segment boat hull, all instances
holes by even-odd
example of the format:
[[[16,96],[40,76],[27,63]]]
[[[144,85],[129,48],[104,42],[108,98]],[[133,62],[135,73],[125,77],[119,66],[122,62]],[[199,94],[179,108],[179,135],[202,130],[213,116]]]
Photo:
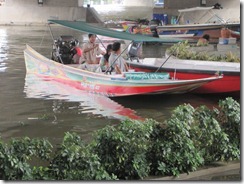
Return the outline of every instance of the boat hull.
[[[209,69],[205,66],[200,67],[202,66],[201,65],[196,63],[196,62],[205,63],[201,61],[191,62],[183,60],[181,61],[179,60],[174,63],[174,60],[169,60],[169,64],[165,63],[159,71],[162,72],[166,72],[170,73],[170,77],[175,78],[181,80],[195,79],[200,78],[205,78],[211,76],[215,73],[219,71],[223,74],[223,78],[219,80],[214,81],[210,83],[207,83],[196,89],[190,92],[192,93],[203,94],[217,94],[221,93],[230,94],[240,94],[240,66],[236,65],[239,69],[231,71],[226,68],[225,70],[223,66],[222,69],[219,69],[215,66],[212,66],[212,69]],[[163,62],[156,64],[158,65],[143,64],[136,62],[128,62],[131,68],[135,69],[135,71],[152,72],[156,71],[162,63]],[[185,65],[180,66],[179,62],[184,63],[185,61]],[[214,62],[210,62],[209,67],[211,68],[211,64]],[[208,61],[204,62],[208,64]],[[238,63],[232,63],[235,65]],[[221,67],[221,63],[219,66]],[[179,67],[174,67],[177,66]]]
[[[184,38],[192,39],[188,41],[192,42],[195,42],[204,35],[206,34],[210,35],[210,43],[218,43],[219,39],[221,36],[221,30],[223,27],[227,27],[232,30],[231,32],[233,33],[232,36],[238,38],[236,39],[240,39],[240,35],[236,34],[235,35],[235,31],[240,31],[240,24],[225,24],[227,25],[219,24],[196,24],[192,25],[177,25],[169,26],[167,25],[163,26],[159,26],[157,27],[158,33],[160,37],[164,37],[168,35],[172,37],[177,37],[179,38],[184,36]]]
[[[51,60],[43,56],[38,53],[28,45],[24,52],[26,68],[27,73],[32,73],[42,77],[47,80],[52,80],[63,83],[76,88],[82,90],[111,97],[116,96],[141,95],[139,94],[162,94],[166,93],[171,94],[183,93],[188,92],[197,88],[204,84],[221,78],[221,76],[215,76],[208,78],[189,80],[165,80],[159,79],[151,80],[136,80],[128,79],[120,75],[106,75],[102,73],[97,73],[91,72],[73,67],[68,65],[64,65]]]

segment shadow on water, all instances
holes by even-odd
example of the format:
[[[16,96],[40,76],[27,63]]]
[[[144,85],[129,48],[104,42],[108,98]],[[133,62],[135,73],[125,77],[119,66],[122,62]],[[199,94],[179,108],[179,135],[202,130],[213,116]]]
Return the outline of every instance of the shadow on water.
[[[184,104],[189,104],[195,108],[199,107],[203,105],[207,106],[210,109],[217,107],[220,100],[224,100],[225,98],[229,96],[230,95],[222,95],[221,97],[218,95],[205,95],[186,93],[187,94],[159,95],[149,95],[133,96],[127,97],[113,98],[113,100],[119,103],[124,106],[132,109],[136,111],[138,115],[139,115],[146,118],[152,118],[160,122],[164,121],[164,120],[169,118],[171,115],[173,110],[178,106]]]

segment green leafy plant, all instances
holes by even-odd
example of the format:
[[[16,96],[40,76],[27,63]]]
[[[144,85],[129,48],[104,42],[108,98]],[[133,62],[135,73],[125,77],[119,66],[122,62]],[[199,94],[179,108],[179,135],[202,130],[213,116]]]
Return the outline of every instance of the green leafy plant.
[[[240,63],[240,58],[236,55],[230,51],[228,52],[227,52],[224,58],[225,61],[230,62],[236,62]]]
[[[176,108],[173,112],[171,118],[162,124],[155,125],[153,134],[151,138],[152,144],[151,149],[148,154],[148,157],[152,164],[151,167],[151,174],[156,175],[172,175],[177,176],[181,173],[185,172],[188,173],[195,170],[203,163],[203,159],[196,148],[195,149],[194,143],[191,139],[190,134],[191,125],[194,121],[193,117],[194,109],[191,105],[183,105]]]
[[[208,164],[212,162],[223,160],[225,149],[227,149],[229,140],[227,134],[226,134],[222,131],[220,126],[218,122],[214,117],[214,112],[210,110],[205,106],[203,106],[196,109],[195,118],[195,125],[191,132],[192,136],[196,146],[199,150],[204,158],[204,162]]]
[[[230,142],[238,148],[240,148],[240,142],[241,128],[240,109],[240,104],[232,98],[230,97],[229,97],[224,100],[220,100],[219,103],[219,110],[216,109],[217,117],[217,119],[222,127],[224,132],[229,135]]]
[[[175,44],[169,48],[167,50],[168,53],[181,59],[190,59],[192,54],[189,50],[190,46],[188,43],[188,41],[183,41],[185,42],[181,42],[177,44]]]
[[[206,52],[198,52],[200,53],[196,53],[195,56],[195,58],[193,59],[198,60],[202,60],[206,61],[210,60],[210,58]],[[193,58],[194,57],[194,53],[193,56],[190,58]]]
[[[52,145],[45,139],[31,139],[27,137],[20,139],[12,139],[7,145],[0,140],[0,179],[7,180],[93,180],[142,179],[149,175],[177,176],[181,173],[188,173],[196,170],[199,166],[217,161],[226,161],[240,159],[240,104],[231,98],[227,98],[219,102],[219,109],[215,108],[212,110],[204,106],[199,107],[195,109],[189,104],[180,105],[172,112],[172,116],[167,120],[162,123],[149,119],[143,122],[128,120],[122,122],[116,126],[109,126],[97,131],[92,142],[85,145],[78,134],[66,132],[62,143],[58,148],[55,153],[52,153]],[[32,159],[40,159],[42,162],[37,167],[32,161]]]
[[[152,125],[149,123],[143,123],[135,121],[126,120],[118,125],[118,127],[114,127],[108,126],[103,129],[98,131],[95,137],[95,141],[94,150],[98,155],[101,159],[101,162],[109,173],[114,173],[120,179],[135,179],[142,178],[148,175],[149,171],[149,167],[148,163],[146,159],[146,154],[149,144],[149,140],[150,134],[152,130]]]
[[[194,44],[191,45],[187,42],[189,41],[185,41],[183,42],[182,42],[175,44],[166,50],[167,53],[171,54],[176,57],[180,59],[200,60],[209,61],[217,61],[236,62],[240,62],[240,58],[236,55],[231,52],[231,51],[224,55],[225,56],[219,55],[220,56],[209,55],[205,52],[198,52],[192,51],[191,52],[190,47],[196,47],[196,45]],[[199,45],[197,47],[205,46],[207,45]]]
[[[4,180],[13,180],[32,179],[32,167],[29,162],[33,157],[39,158],[43,160],[47,160],[50,158],[50,154],[52,149],[52,145],[45,139],[31,139],[27,137],[26,137],[22,139],[12,139],[9,144],[5,144],[2,142],[0,142],[0,178]]]
[[[50,176],[57,180],[107,180],[116,179],[116,176],[112,175],[110,176],[103,168],[100,163],[99,157],[95,154],[91,152],[89,147],[84,145],[81,139],[77,134],[73,133],[66,133],[62,144],[60,148],[55,155],[49,167],[50,172]]]

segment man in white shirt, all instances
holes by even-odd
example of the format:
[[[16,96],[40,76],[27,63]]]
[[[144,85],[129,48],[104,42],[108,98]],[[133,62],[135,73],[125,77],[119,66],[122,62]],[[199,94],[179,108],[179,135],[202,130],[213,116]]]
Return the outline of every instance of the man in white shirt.
[[[83,55],[82,60],[86,62],[88,64],[98,64],[99,62],[99,60],[97,60],[97,56],[101,54],[104,55],[105,53],[104,51],[99,48],[99,44],[97,44],[95,43],[96,39],[96,35],[94,34],[88,34],[89,41],[83,45],[82,51],[83,49]]]
[[[126,72],[128,71],[128,67],[124,59],[121,55],[121,43],[119,42],[114,42],[112,46],[112,48],[113,52],[111,54],[109,58],[109,66],[111,66],[112,70],[110,71],[115,71],[117,75],[118,74],[121,74],[122,72]]]

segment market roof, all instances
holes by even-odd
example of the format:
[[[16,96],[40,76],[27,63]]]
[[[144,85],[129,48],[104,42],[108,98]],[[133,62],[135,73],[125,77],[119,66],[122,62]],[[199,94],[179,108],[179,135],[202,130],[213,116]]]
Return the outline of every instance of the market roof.
[[[158,42],[173,43],[182,41],[182,40],[174,38],[158,38],[147,36],[135,34],[128,33],[126,32],[122,32],[101,27],[89,24],[83,21],[76,21],[58,20],[48,20],[49,22],[61,25],[78,31],[83,32],[95,34],[105,36],[121,39],[128,40],[130,40],[138,42]]]

